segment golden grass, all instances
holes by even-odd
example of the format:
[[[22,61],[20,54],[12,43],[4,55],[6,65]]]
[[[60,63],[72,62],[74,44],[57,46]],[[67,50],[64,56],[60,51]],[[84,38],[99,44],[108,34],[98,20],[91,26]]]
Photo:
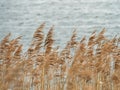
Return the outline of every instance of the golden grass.
[[[3,39],[0,43],[0,90],[120,90],[120,38],[115,37],[110,39],[104,36],[105,30],[104,28],[100,33],[96,34],[95,30],[88,39],[84,37],[79,41],[76,40],[77,35],[75,29],[72,36],[70,40],[62,51],[58,51],[59,47],[54,48],[52,47],[54,42],[53,35],[53,33],[54,27],[51,27],[46,37],[46,39],[44,35],[43,30],[45,26],[45,23],[44,23],[40,25],[40,26],[35,32],[31,43],[27,51],[23,53],[22,49],[23,45],[19,43],[20,38],[22,37],[18,37],[16,38],[11,40],[10,38],[11,34],[9,34],[5,37]]]

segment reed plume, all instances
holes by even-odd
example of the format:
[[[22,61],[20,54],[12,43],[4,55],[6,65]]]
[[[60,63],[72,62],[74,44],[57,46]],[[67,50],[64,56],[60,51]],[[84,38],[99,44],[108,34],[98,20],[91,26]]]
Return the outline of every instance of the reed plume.
[[[104,35],[106,31],[105,27],[101,32],[97,33],[95,30],[90,36],[91,37],[86,37],[84,36],[80,41],[76,39],[77,35],[75,29],[73,32],[70,39],[62,50],[59,46],[55,48],[53,48],[54,44],[54,40],[53,35],[54,26],[52,26],[48,32],[48,33],[45,38],[44,36],[44,32],[43,30],[45,26],[45,23],[44,23],[40,25],[40,26],[35,32],[32,39],[31,43],[27,51],[25,52],[24,53],[23,46],[20,42],[21,38],[21,36],[17,37],[18,38],[12,39],[10,38],[11,34],[10,33],[1,40],[0,45],[0,90],[88,90],[120,90],[120,76],[119,78],[120,71],[119,73],[120,67],[120,40],[119,36],[116,36],[112,38],[108,38]]]

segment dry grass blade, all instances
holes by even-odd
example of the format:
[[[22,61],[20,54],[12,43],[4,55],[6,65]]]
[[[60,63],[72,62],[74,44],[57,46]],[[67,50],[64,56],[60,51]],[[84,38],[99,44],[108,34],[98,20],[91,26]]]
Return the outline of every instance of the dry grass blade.
[[[72,48],[73,47],[77,47],[75,46],[79,43],[76,41],[76,36],[77,38],[76,34],[76,30],[74,30],[70,41],[71,43],[70,42]]]
[[[53,32],[54,26],[52,26],[49,31],[45,40],[45,44],[44,45],[46,51],[44,52],[47,54],[49,54],[51,52],[53,43],[54,42],[53,37]]]
[[[1,45],[9,41],[9,39],[11,35],[11,33],[10,33],[6,36],[5,36],[1,42]]]
[[[39,52],[39,51],[42,46],[43,41],[44,39],[44,35],[43,30],[45,26],[45,23],[42,23],[40,26],[35,32],[33,36],[33,39],[29,49],[28,50],[29,55],[31,53]]]

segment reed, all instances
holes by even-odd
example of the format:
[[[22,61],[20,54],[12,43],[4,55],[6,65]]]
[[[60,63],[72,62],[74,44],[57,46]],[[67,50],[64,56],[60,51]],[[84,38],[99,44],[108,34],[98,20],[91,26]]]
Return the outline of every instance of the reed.
[[[1,40],[0,45],[0,90],[120,90],[120,57],[120,37],[116,36],[112,38],[108,38],[103,34],[106,32],[105,27],[101,32],[97,33],[95,31],[91,34],[89,38],[88,37],[84,37],[80,40],[76,40],[77,35],[75,29],[73,32],[70,39],[63,50],[59,50],[59,47],[57,47],[53,48],[54,43],[53,34],[54,26],[52,26],[45,37],[43,29],[44,29],[45,25],[45,23],[44,23],[40,25],[40,26],[35,32],[32,39],[31,43],[27,51],[25,53],[23,50],[23,45],[18,41],[22,38],[20,36],[14,39],[10,39],[11,34],[10,33]]]

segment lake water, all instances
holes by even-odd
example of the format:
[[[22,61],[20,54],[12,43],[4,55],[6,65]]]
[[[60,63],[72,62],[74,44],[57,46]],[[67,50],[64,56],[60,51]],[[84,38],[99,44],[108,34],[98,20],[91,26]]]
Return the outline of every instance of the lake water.
[[[0,0],[0,40],[6,35],[10,32],[11,32],[13,37],[21,36],[22,35],[23,36],[22,40],[22,44],[23,42],[26,49],[27,48],[32,38],[32,36],[34,32],[40,24],[44,22],[46,23],[46,27],[45,28],[44,33],[48,33],[47,32],[52,25],[55,25],[54,36],[56,41],[56,45],[58,45],[63,46],[69,39],[71,35],[74,28],[76,28],[78,37],[79,38],[83,37],[84,35],[89,36],[92,31],[94,30],[101,31],[101,29],[105,27],[107,29],[106,36],[111,37],[112,37],[117,34],[119,35],[120,33],[120,1],[118,0]]]

